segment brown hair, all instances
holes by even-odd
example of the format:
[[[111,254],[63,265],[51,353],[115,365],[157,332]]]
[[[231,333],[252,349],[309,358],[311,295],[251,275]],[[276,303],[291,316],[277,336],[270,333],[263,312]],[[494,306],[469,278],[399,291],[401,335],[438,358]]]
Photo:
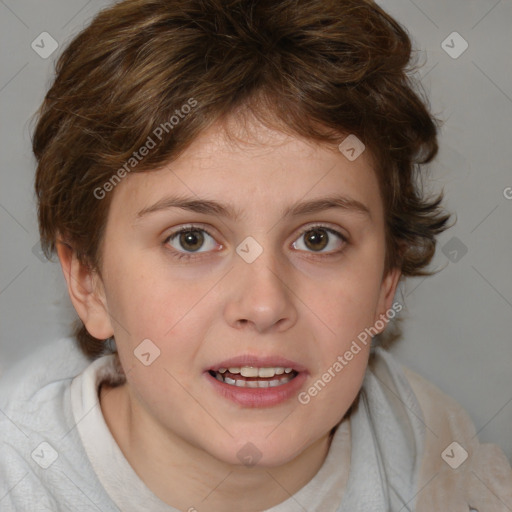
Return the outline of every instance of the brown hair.
[[[107,193],[126,172],[139,172],[158,168],[178,157],[204,129],[231,116],[253,116],[264,125],[326,144],[340,144],[343,134],[353,134],[363,141],[375,161],[385,207],[387,237],[386,268],[400,267],[404,276],[429,275],[425,269],[435,253],[435,236],[444,230],[449,217],[440,207],[442,195],[427,199],[421,189],[420,165],[431,161],[437,153],[437,120],[431,115],[411,75],[411,42],[405,30],[376,4],[363,0],[125,0],[103,11],[69,44],[56,64],[56,77],[39,111],[32,145],[38,164],[35,183],[42,247],[49,258],[59,240],[71,245],[81,261],[99,272],[101,265],[101,242],[112,194]],[[102,353],[104,342],[91,337],[80,322],[75,333],[83,351],[93,359]],[[133,154],[147,144],[150,138],[155,146],[136,162]]]

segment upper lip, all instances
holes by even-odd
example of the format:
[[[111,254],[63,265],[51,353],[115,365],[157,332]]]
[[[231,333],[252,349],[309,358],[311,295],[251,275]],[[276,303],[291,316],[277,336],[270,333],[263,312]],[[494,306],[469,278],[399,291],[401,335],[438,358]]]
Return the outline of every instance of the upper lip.
[[[306,368],[302,365],[296,362],[286,358],[278,356],[258,356],[246,354],[227,359],[208,368],[207,371],[217,371],[221,368],[225,368],[242,367],[246,366],[251,367],[278,367],[291,368],[298,372],[306,371]]]

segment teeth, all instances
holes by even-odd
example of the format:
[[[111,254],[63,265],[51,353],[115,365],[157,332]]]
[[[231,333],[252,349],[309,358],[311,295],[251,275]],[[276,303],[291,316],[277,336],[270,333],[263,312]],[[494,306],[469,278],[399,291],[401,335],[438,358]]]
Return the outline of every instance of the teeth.
[[[282,368],[259,368],[258,373],[258,377],[265,378],[273,377],[277,372],[276,370],[280,370]]]
[[[240,371],[241,375],[245,377],[258,377],[259,370],[257,369],[259,368],[251,367],[242,367]]]
[[[279,379],[267,380],[255,380],[233,379],[228,376],[222,376],[219,371],[216,374],[216,379],[227,384],[236,386],[237,387],[260,388],[276,387],[284,384],[290,381],[294,376],[290,375],[286,375]]]
[[[238,387],[259,388],[263,388],[276,387],[285,384],[295,377],[295,375],[289,375],[293,372],[293,368],[275,367],[260,367],[244,366],[242,367],[219,368],[215,373],[215,378],[221,382]],[[270,379],[276,376],[283,376],[272,380],[247,380],[245,378],[257,379]],[[239,374],[244,378],[232,378]]]
[[[228,369],[231,374],[240,374],[245,377],[251,377],[270,378],[276,375],[281,375],[285,373],[291,373],[293,369],[292,368],[274,367],[263,367],[259,368],[250,366],[246,366],[242,367],[232,367]],[[224,373],[228,370],[224,368],[221,368],[217,371],[220,373]]]

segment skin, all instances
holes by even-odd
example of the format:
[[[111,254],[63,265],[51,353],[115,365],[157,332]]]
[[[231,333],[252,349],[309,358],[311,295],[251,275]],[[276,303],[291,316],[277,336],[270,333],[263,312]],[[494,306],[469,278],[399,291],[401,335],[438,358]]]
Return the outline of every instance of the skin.
[[[280,355],[307,367],[307,379],[300,391],[306,391],[350,346],[353,340],[390,308],[401,272],[397,269],[384,273],[385,241],[383,204],[368,150],[351,162],[336,150],[254,124],[239,141],[228,140],[220,126],[215,126],[200,135],[178,159],[159,170],[129,175],[114,189],[103,242],[101,276],[80,265],[71,249],[60,243],[58,251],[72,303],[90,333],[101,340],[114,335],[127,383],[117,387],[101,386],[100,403],[107,425],[131,466],[158,498],[181,510],[263,510],[282,502],[306,484],[319,470],[329,450],[329,431],[340,422],[359,392],[368,362],[369,344],[305,406],[294,397],[281,404],[263,408],[243,407],[219,395],[204,376],[205,369],[228,358],[244,354]],[[237,219],[170,208],[138,217],[137,213],[173,193],[230,204],[240,215]],[[283,217],[283,209],[298,203],[335,195],[347,196],[367,206],[368,214],[351,209],[333,208],[294,217]],[[174,231],[193,222],[208,231],[199,253],[168,238]],[[236,252],[236,247],[250,235],[264,250],[253,263],[246,263]],[[149,339],[160,349],[160,356],[146,367],[133,354],[143,339]],[[262,454],[257,466],[243,466],[236,453],[250,441]],[[308,245],[314,225],[321,224],[328,237],[328,246]],[[347,238],[346,242],[324,229],[334,229]],[[192,254],[190,259],[177,259],[176,254]]]

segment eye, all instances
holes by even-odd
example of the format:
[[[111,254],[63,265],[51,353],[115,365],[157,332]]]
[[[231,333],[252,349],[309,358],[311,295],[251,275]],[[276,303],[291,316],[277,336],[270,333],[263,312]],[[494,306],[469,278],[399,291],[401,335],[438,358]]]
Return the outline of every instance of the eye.
[[[302,232],[297,240],[292,245],[294,249],[310,251],[317,253],[325,252],[332,253],[339,253],[341,249],[347,241],[346,237],[337,231],[324,226],[312,226]]]
[[[196,226],[188,226],[182,228],[169,236],[164,243],[169,244],[172,248],[181,253],[178,257],[185,256],[189,256],[185,253],[200,253],[215,249],[218,244],[217,244],[212,236],[205,230]]]

